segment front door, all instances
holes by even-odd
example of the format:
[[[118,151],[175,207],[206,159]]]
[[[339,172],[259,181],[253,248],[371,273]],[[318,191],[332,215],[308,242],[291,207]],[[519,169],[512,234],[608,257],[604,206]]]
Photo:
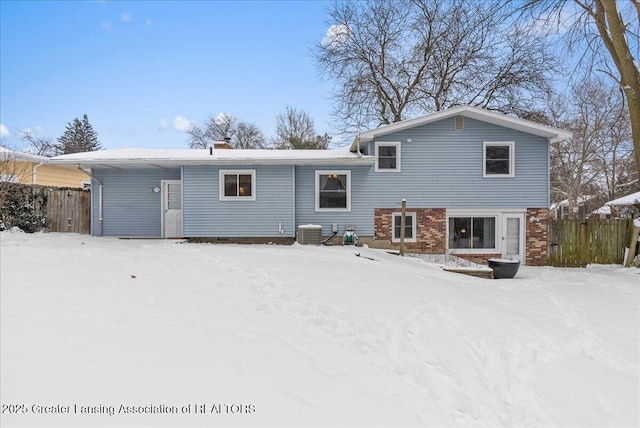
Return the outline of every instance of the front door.
[[[182,188],[180,180],[164,180],[161,182],[162,186],[162,226],[162,237],[167,238],[173,238],[182,237],[182,197],[181,190]]]
[[[502,256],[506,258],[510,258],[519,260],[523,263],[524,259],[524,214],[504,214],[502,224],[502,242],[503,246],[502,251]]]

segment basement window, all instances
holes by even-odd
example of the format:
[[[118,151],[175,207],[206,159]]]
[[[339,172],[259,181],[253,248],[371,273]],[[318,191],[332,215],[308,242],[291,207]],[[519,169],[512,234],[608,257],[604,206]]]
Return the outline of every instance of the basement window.
[[[405,216],[405,242],[416,242],[416,213],[411,213],[407,212]],[[400,242],[402,212],[392,213],[393,223],[393,233],[392,242]]]

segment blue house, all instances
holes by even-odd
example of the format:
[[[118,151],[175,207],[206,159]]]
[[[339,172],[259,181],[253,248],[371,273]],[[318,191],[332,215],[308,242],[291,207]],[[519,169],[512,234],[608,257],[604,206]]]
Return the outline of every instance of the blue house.
[[[572,136],[569,132],[473,107],[462,106],[363,132],[356,137],[349,150],[225,150],[219,149],[175,150],[122,149],[64,155],[52,159],[52,163],[71,164],[92,173],[92,234],[98,236],[188,238],[239,242],[294,241],[299,226],[310,224],[322,226],[322,236],[330,237],[334,231],[340,238],[346,227],[354,227],[360,241],[374,247],[398,247],[400,237],[401,199],[407,200],[405,235],[406,247],[411,251],[442,254],[453,253],[472,260],[484,261],[488,257],[500,256],[517,258],[530,265],[545,264],[547,252],[547,219],[549,203],[549,144]]]

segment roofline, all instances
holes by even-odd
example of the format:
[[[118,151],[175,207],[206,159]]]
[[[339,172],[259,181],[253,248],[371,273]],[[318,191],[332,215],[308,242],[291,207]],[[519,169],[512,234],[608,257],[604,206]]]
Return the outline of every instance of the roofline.
[[[209,159],[149,158],[135,158],[124,159],[120,158],[104,159],[51,159],[50,164],[65,166],[71,166],[94,167],[98,166],[115,167],[138,166],[175,167],[186,165],[248,165],[252,166],[265,165],[370,165],[375,163],[375,156],[358,156],[360,157],[342,158],[308,159],[294,159],[278,158],[268,159],[246,158],[224,159]]]
[[[476,107],[465,105],[454,107],[424,116],[395,123],[360,133],[355,138],[350,148],[353,153],[357,150],[356,142],[362,147],[362,144],[367,143],[377,138],[391,133],[434,122],[451,117],[459,115],[474,119],[480,120],[497,125],[547,138],[551,144],[552,143],[564,140],[572,137],[572,132],[544,125],[527,120],[513,117],[507,115]]]
[[[4,159],[10,159],[23,161],[48,163],[49,157],[31,154],[30,153],[18,152],[8,149],[5,147],[0,146],[0,156]]]

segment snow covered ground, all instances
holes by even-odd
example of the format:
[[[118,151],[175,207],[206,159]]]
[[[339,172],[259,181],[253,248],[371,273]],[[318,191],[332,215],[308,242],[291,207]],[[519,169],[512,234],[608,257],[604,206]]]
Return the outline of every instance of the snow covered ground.
[[[419,258],[402,258],[374,249],[346,247],[190,244],[163,240],[123,240],[68,234],[1,232],[1,374],[2,426],[391,426],[639,426],[640,270],[606,266],[572,269],[522,267],[515,279],[490,280],[449,273]]]

